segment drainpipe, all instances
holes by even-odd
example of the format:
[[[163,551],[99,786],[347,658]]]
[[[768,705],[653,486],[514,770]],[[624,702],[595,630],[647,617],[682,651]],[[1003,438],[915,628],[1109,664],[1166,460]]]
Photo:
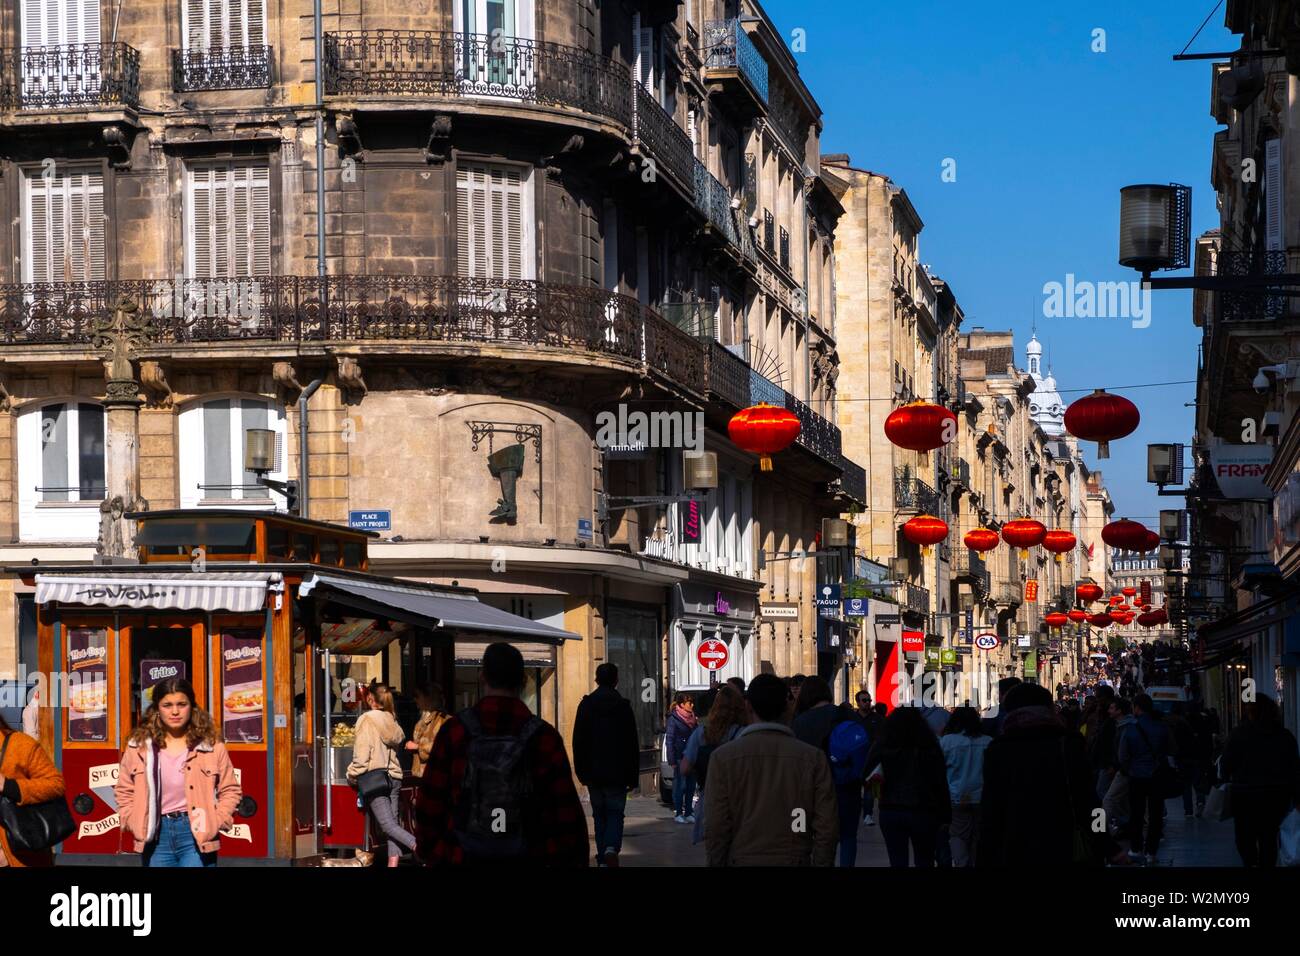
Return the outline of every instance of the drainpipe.
[[[323,62],[322,0],[313,0],[314,28],[314,82],[316,94],[315,126],[316,146],[316,180],[318,263],[318,276],[325,277],[326,273],[325,247],[326,243],[325,212],[325,143]]]
[[[316,377],[301,392],[298,402],[300,452],[298,506],[298,515],[304,518],[309,517],[309,449],[308,403],[310,398],[323,383],[323,377]]]

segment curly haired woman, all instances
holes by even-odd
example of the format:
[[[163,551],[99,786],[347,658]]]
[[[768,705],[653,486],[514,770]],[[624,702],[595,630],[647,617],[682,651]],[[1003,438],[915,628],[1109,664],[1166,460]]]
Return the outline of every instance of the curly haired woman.
[[[182,678],[168,678],[153,687],[151,705],[129,740],[121,762],[115,792],[124,836],[130,833],[146,867],[215,867],[221,832],[229,828],[242,793],[231,762],[210,715],[197,706],[193,686]]]

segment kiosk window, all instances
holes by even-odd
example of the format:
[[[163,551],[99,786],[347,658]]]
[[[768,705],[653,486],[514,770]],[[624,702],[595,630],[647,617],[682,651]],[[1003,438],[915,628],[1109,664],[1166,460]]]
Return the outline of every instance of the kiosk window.
[[[75,742],[102,742],[108,740],[108,718],[111,694],[107,673],[108,657],[107,628],[73,628],[68,631],[68,679],[69,683],[68,740]]]
[[[344,567],[354,569],[360,569],[362,561],[362,544],[355,542],[345,542],[343,546],[343,561]]]
[[[332,538],[322,537],[319,544],[319,556],[318,563],[322,565],[337,565],[339,562],[339,544],[337,540]]]
[[[309,562],[313,561],[315,549],[315,540],[312,535],[302,534],[294,534],[293,539],[293,552],[292,557],[294,561]]]
[[[133,727],[138,725],[143,714],[150,704],[154,685],[173,676],[194,682],[191,631],[187,628],[135,628],[131,636],[131,664],[130,671],[132,691],[131,710]]]
[[[290,555],[290,533],[284,528],[267,522],[266,533],[266,542],[267,554],[269,558],[289,559]]]

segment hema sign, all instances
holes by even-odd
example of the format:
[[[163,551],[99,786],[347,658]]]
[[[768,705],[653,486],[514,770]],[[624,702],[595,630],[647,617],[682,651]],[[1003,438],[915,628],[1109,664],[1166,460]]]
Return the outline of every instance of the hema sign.
[[[1272,462],[1274,450],[1272,446],[1256,444],[1220,445],[1209,449],[1210,461],[1214,476],[1225,498],[1234,499],[1272,499],[1272,492],[1264,481],[1264,476]]]

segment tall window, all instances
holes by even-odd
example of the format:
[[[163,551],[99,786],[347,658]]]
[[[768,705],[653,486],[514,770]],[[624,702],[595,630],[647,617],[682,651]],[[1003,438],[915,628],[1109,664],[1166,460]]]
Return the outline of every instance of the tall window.
[[[270,207],[270,172],[267,163],[241,160],[191,166],[187,171],[187,186],[185,228],[186,274],[192,278],[219,278],[269,275],[271,270]]]
[[[179,474],[181,507],[224,506],[240,503],[262,508],[283,504],[283,498],[257,482],[259,477],[243,468],[245,433],[250,429],[271,429],[277,433],[276,467],[267,477],[284,481],[286,471],[284,459],[285,421],[283,411],[266,400],[247,398],[223,398],[192,406],[182,411],[179,424],[180,449]]]
[[[79,171],[72,170],[49,175],[36,171],[22,180],[23,220],[21,224],[23,281],[28,282],[80,282],[105,279],[105,235],[103,177],[101,172],[87,170]]]
[[[73,541],[93,539],[98,525],[98,505],[106,496],[105,443],[105,416],[102,406],[88,403],[52,403],[20,413],[18,420],[18,470],[20,539],[34,541]]]
[[[530,177],[523,167],[462,162],[457,171],[458,203],[458,267],[460,276],[509,280],[534,278],[533,209]]]
[[[265,16],[263,0],[184,0],[183,9],[185,45],[186,50],[203,51],[235,47],[260,47],[265,45]]]

